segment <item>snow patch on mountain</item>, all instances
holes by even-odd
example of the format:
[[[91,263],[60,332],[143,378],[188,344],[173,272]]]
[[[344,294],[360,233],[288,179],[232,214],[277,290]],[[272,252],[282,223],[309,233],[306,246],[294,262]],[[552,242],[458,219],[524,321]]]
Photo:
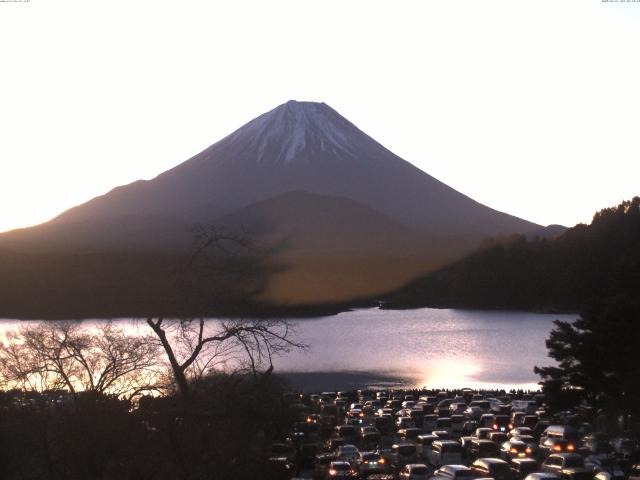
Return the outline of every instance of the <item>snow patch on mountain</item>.
[[[323,103],[290,101],[253,120],[230,136],[229,141],[233,143],[237,142],[248,143],[243,146],[245,151],[253,153],[257,162],[292,163],[304,151],[322,152],[347,155],[352,157],[356,155],[353,138],[363,134],[357,128],[348,122],[330,107]]]

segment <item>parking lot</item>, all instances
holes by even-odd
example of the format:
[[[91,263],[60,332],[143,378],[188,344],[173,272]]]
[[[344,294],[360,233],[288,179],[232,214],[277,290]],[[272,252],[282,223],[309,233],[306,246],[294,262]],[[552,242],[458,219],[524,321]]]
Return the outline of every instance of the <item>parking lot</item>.
[[[548,413],[544,396],[538,392],[475,391],[464,389],[455,391],[410,390],[329,392],[300,395],[292,398],[297,420],[290,434],[270,448],[269,469],[265,478],[280,479],[303,478],[321,480],[339,478],[367,478],[371,480],[403,480],[414,479],[452,480],[486,478],[497,480],[640,480],[639,442],[632,432],[616,431],[599,424],[590,412],[572,411]]]

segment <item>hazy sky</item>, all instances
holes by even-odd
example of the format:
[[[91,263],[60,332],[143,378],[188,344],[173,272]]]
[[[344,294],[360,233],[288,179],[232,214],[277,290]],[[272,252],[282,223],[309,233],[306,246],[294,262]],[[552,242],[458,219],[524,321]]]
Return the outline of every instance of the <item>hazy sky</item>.
[[[640,193],[640,4],[597,0],[505,1],[303,1],[98,1],[32,0],[27,3],[0,3],[0,104],[0,231],[45,221],[68,208],[125,183],[154,176],[183,161],[260,114],[290,99],[324,101],[389,149],[449,185],[487,205],[542,224],[589,221],[594,211]]]

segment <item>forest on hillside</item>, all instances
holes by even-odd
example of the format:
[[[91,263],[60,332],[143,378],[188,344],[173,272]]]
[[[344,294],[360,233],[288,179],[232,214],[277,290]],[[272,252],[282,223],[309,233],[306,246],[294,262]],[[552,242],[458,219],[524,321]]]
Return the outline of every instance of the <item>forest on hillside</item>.
[[[386,308],[447,307],[511,309],[542,311],[580,311],[595,299],[612,298],[640,290],[640,197],[635,197],[616,206],[596,212],[590,225],[579,224],[557,237],[528,239],[524,236],[516,236],[488,241],[483,248],[448,266],[415,281],[389,296],[385,304]]]

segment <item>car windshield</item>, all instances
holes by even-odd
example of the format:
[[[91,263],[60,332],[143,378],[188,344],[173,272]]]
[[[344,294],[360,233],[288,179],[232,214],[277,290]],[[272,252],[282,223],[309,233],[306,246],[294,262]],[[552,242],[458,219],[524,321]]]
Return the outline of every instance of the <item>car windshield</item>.
[[[414,466],[411,471],[412,474],[419,475],[425,475],[428,473],[427,468],[426,466]]]
[[[565,459],[564,466],[566,468],[580,468],[584,467],[584,461],[582,457],[576,456],[574,457],[569,457]]]
[[[491,443],[484,443],[479,445],[478,451],[483,455],[487,454],[488,453],[493,453],[497,451],[497,447],[495,444]]]
[[[458,444],[453,443],[451,444],[443,444],[441,449],[443,453],[455,453],[460,452],[461,448]]]
[[[495,463],[497,464],[493,464],[488,468],[490,468],[490,472],[494,475],[496,474],[501,475],[503,475],[507,473],[509,467],[508,464],[504,463]]]
[[[456,478],[473,478],[477,476],[472,470],[459,470],[455,473]]]
[[[331,467],[334,469],[340,471],[346,471],[350,470],[350,465],[346,463],[342,463],[340,464],[335,464]]]
[[[415,446],[411,445],[400,445],[397,450],[400,454],[405,455],[410,455],[415,453]]]

